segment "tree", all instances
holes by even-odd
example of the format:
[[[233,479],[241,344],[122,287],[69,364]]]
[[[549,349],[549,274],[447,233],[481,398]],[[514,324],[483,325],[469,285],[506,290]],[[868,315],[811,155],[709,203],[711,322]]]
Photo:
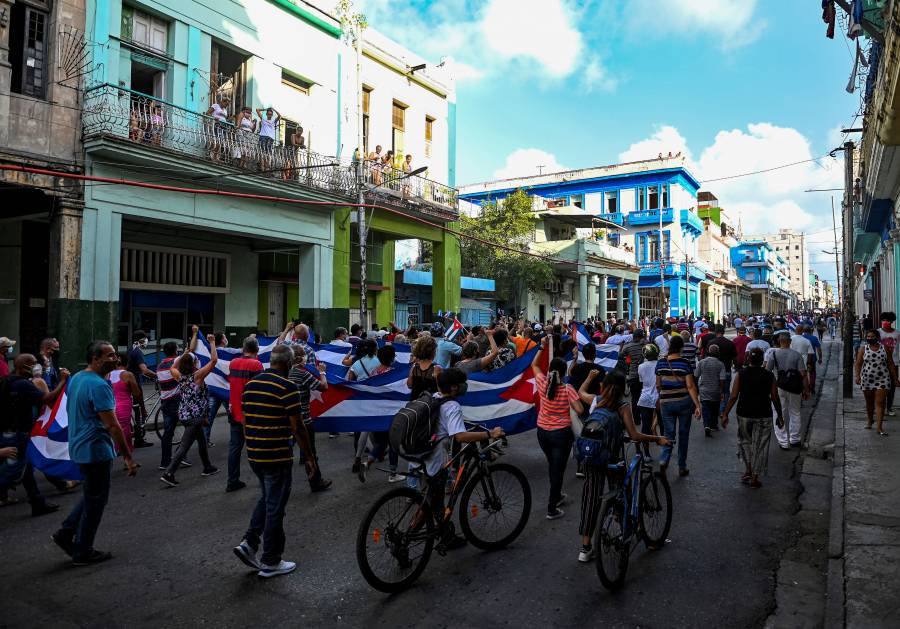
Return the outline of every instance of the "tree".
[[[524,305],[518,303],[526,291],[533,292],[554,278],[553,265],[545,259],[526,254],[539,219],[532,212],[531,198],[523,190],[517,190],[501,202],[491,201],[484,204],[478,217],[461,216],[461,231],[466,237],[460,238],[462,273],[469,276],[491,278],[495,280],[495,293],[501,301],[512,302],[520,307]],[[503,245],[509,249],[501,248],[475,239]]]

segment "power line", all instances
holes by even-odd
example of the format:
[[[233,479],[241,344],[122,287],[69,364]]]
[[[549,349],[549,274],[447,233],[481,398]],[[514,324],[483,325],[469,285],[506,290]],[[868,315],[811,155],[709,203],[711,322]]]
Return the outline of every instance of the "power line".
[[[818,160],[831,156],[827,154],[822,156],[781,165],[765,169],[726,176],[700,181],[699,183],[704,184],[713,182],[726,180],[766,173],[802,164],[813,162],[818,162]]]

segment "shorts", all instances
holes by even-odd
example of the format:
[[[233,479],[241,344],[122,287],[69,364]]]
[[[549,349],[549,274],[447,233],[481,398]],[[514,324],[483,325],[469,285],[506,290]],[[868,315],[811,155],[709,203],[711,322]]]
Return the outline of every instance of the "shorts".
[[[270,137],[264,136],[259,136],[259,144],[261,149],[266,151],[271,150],[274,144],[274,139]]]

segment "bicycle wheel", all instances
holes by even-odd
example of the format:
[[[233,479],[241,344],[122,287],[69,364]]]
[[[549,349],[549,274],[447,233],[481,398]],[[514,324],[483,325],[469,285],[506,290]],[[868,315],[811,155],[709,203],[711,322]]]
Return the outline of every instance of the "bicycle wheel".
[[[610,591],[616,591],[622,586],[627,572],[629,557],[629,551],[628,544],[624,536],[624,513],[621,498],[617,496],[606,500],[601,508],[595,544],[598,554],[596,562],[598,575],[602,584]]]
[[[154,430],[158,438],[162,441],[165,430],[165,422],[161,407],[159,405],[153,415]],[[184,431],[184,425],[180,422],[177,421],[173,432],[172,445],[176,446],[180,444],[182,440]]]
[[[459,507],[460,524],[463,534],[472,545],[483,550],[493,550],[505,547],[520,535],[527,523],[531,508],[531,494],[530,485],[523,472],[513,465],[501,464],[490,465],[488,474],[477,472],[464,487]]]
[[[370,508],[359,527],[356,544],[357,561],[363,577],[374,588],[385,593],[395,593],[408,587],[420,576],[427,564],[433,548],[435,522],[422,494],[408,487],[402,487],[387,492]]]
[[[669,484],[665,475],[652,473],[642,478],[639,502],[640,535],[646,546],[652,549],[658,549],[664,546],[671,525],[673,509],[671,491]]]

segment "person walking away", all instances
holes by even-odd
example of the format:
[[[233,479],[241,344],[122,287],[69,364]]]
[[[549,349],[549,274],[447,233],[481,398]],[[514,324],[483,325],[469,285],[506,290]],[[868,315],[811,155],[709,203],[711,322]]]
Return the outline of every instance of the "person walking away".
[[[887,353],[891,355],[894,365],[900,365],[900,332],[893,327],[896,320],[896,315],[894,312],[886,311],[881,313],[881,326],[878,333]],[[895,412],[893,409],[896,387],[894,382],[892,382],[888,392],[885,407],[887,416],[895,416]]]
[[[652,343],[644,346],[644,362],[638,367],[638,374],[642,384],[641,395],[637,403],[638,415],[634,421],[640,421],[640,429],[643,434],[657,434],[656,425],[661,425],[658,407],[659,395],[656,386],[656,367],[658,363],[659,353],[658,347]],[[649,449],[645,449],[645,455],[649,458]]]
[[[731,383],[733,365],[737,355],[737,350],[734,342],[725,337],[725,328],[722,324],[717,324],[714,329],[715,336],[707,343],[707,348],[713,345],[717,345],[720,351],[718,357],[725,367],[726,378],[724,391],[729,392]],[[720,414],[723,410],[728,396],[723,396],[719,410]],[[717,426],[714,430],[718,430]]]
[[[792,340],[789,331],[783,330],[776,335],[779,348],[772,350],[767,359],[766,367],[775,374],[782,410],[788,416],[783,428],[775,427],[776,438],[782,450],[787,450],[791,447],[799,447],[801,442],[800,436],[801,422],[801,400],[808,396],[808,382],[805,357],[791,348]],[[803,340],[807,345],[809,341]]]
[[[206,443],[202,430],[208,416],[208,389],[205,383],[205,378],[214,368],[218,360],[214,336],[208,335],[207,340],[210,346],[210,359],[206,365],[199,368],[192,353],[183,354],[172,369],[173,376],[178,380],[180,395],[179,420],[185,427],[179,447],[166,471],[161,475],[160,480],[172,488],[179,484],[174,475],[193,443],[197,441],[199,454],[203,465],[202,477],[210,476],[217,473],[218,469],[210,462]]]
[[[118,361],[116,368],[107,375],[107,380],[111,383],[115,400],[115,414],[126,441],[129,446],[129,454],[133,451],[130,447],[132,442],[132,413],[134,404],[142,398],[142,392],[133,375],[124,368],[127,363],[127,356],[125,352],[117,353]]]
[[[231,414],[230,399],[224,399],[217,396],[210,392],[208,396],[209,412],[206,424],[203,429],[204,437],[206,440],[208,448],[212,448],[215,444],[211,441],[211,433],[214,422],[220,408],[224,406],[226,414],[229,418]],[[219,350],[228,346],[227,335],[223,332],[215,332],[214,335],[216,348]]]
[[[288,378],[296,387],[300,396],[300,417],[308,435],[310,450],[301,452],[301,464],[305,466],[306,458],[312,458],[316,463],[314,475],[308,478],[311,492],[315,493],[327,490],[332,484],[331,480],[322,478],[318,460],[313,423],[310,410],[312,391],[323,392],[327,390],[328,386],[326,375],[326,367],[325,363],[318,363],[317,368],[319,373],[318,377],[312,374],[306,366],[306,358],[304,350],[298,346],[293,346],[293,364],[288,374]]]
[[[829,315],[826,321],[827,326],[832,340],[834,340],[837,328],[837,318],[833,315]]]
[[[114,392],[105,378],[116,366],[119,361],[115,348],[107,341],[95,341],[89,346],[86,358],[87,367],[72,378],[67,390],[68,439],[69,459],[78,465],[83,477],[82,497],[56,532],[51,537],[52,541],[71,557],[74,566],[85,566],[103,562],[112,558],[112,554],[94,549],[94,542],[110,492],[112,462],[116,457],[116,450],[121,453],[129,476],[135,476],[138,467],[132,457],[116,416]]]
[[[20,455],[0,467],[0,498],[3,504],[13,504],[15,500],[9,498],[8,493],[20,481],[30,502],[32,518],[55,512],[59,506],[46,500],[41,493],[34,478],[34,467],[26,455],[33,425],[43,405],[52,406],[64,390],[69,374],[65,369],[60,369],[60,381],[52,391],[41,391],[32,380],[35,367],[39,365],[35,356],[21,353],[13,362],[13,374],[6,377],[5,387],[6,391],[0,414],[0,447],[14,447]]]
[[[810,395],[815,392],[816,373],[817,365],[822,365],[822,347],[820,339],[813,333],[813,329],[811,325],[802,325],[802,332],[799,331],[800,326],[798,326],[798,334],[802,334],[803,337],[810,342],[812,351],[807,356],[807,370],[809,377],[809,381]]]
[[[768,462],[768,448],[772,432],[772,407],[774,406],[777,418],[775,423],[778,428],[783,429],[784,423],[779,393],[774,375],[764,368],[764,351],[759,348],[755,348],[746,354],[746,366],[736,374],[727,406],[721,418],[723,427],[727,428],[731,411],[737,404],[739,455],[746,466],[740,481],[756,489],[762,486],[759,476],[766,474]]]
[[[411,347],[411,358],[412,366],[406,384],[411,391],[411,400],[416,399],[426,392],[433,394],[437,391],[437,377],[442,369],[434,363],[435,354],[437,347],[434,339],[429,336],[420,336]]]
[[[599,371],[591,371],[578,393],[580,399],[583,403],[590,399],[590,414],[597,408],[606,408],[616,413],[621,421],[623,429],[635,443],[654,443],[665,446],[670,442],[664,437],[647,434],[637,430],[631,413],[630,403],[625,398],[626,379],[620,372],[612,371],[606,374],[597,395],[588,394],[589,388],[599,375]],[[579,562],[585,563],[591,561],[595,555],[592,543],[592,537],[599,517],[607,471],[606,467],[585,463],[584,468],[586,478],[582,489],[581,516],[579,524],[581,546],[578,557]],[[611,453],[609,464],[614,464],[620,460],[620,452]],[[654,349],[647,353],[658,351],[655,345],[647,345]]]
[[[247,484],[240,480],[241,458],[245,443],[244,426],[244,416],[241,400],[246,383],[265,370],[258,358],[259,344],[254,334],[245,338],[242,344],[242,357],[230,361],[228,378],[230,403],[232,413],[228,420],[229,424],[229,448],[227,466],[226,494],[245,488]],[[302,347],[294,346],[302,351]]]
[[[709,345],[709,356],[700,360],[695,369],[694,376],[697,380],[705,433],[705,437],[712,437],[712,431],[718,428],[718,419],[721,412],[720,405],[722,396],[725,389],[726,377],[724,364],[719,360],[720,349],[718,345]]]
[[[684,345],[681,351],[682,356],[688,363],[693,370],[697,364],[698,346],[691,341],[690,333],[686,331],[682,331],[680,335],[684,342]]]
[[[161,440],[161,456],[159,469],[164,470],[168,468],[172,457],[172,442],[178,423],[178,410],[180,403],[180,394],[177,380],[172,374],[172,369],[178,357],[178,347],[176,341],[169,341],[163,345],[163,358],[155,371],[160,393],[160,407],[164,422],[164,431]],[[192,352],[195,348],[197,336],[199,329],[195,324],[192,328],[192,336],[189,351]],[[181,465],[188,468],[191,464],[187,460],[183,460]]]
[[[678,435],[678,464],[680,477],[689,475],[687,464],[687,457],[692,416],[699,419],[701,415],[701,406],[692,371],[689,364],[681,356],[680,352],[683,346],[683,340],[680,336],[670,339],[669,354],[658,361],[656,367],[657,389],[659,393],[660,412],[665,436],[670,442],[675,439],[676,431]],[[672,447],[668,445],[663,447],[661,454],[660,472],[665,473],[671,457]]]
[[[898,380],[896,366],[891,355],[880,341],[880,337],[875,330],[867,330],[865,337],[865,346],[858,350],[854,368],[856,384],[860,386],[865,397],[867,421],[866,429],[871,429],[873,422],[873,412],[877,423],[876,428],[879,436],[888,436],[883,425],[886,398],[891,384],[897,386]]]
[[[737,336],[732,341],[735,347],[736,353],[734,364],[735,366],[735,370],[738,370],[744,366],[746,350],[748,345],[751,341],[751,338],[747,335],[747,331],[743,324],[737,327]]]
[[[538,442],[547,459],[549,471],[550,489],[546,519],[551,520],[563,517],[564,512],[560,507],[565,501],[566,495],[561,491],[570,452],[574,441],[571,418],[569,410],[570,406],[580,415],[584,409],[577,392],[564,382],[567,367],[566,361],[560,358],[554,358],[549,365],[549,372],[545,374],[541,366],[542,357],[547,352],[548,336],[541,339],[541,345],[532,362],[536,386],[540,399],[540,407],[537,420],[537,432]]]
[[[132,336],[132,346],[128,354],[127,370],[133,374],[139,387],[143,385],[145,378],[152,380],[157,375],[146,365],[144,350],[148,345],[148,336],[143,330],[136,330]],[[140,401],[134,407],[133,417],[135,427],[133,433],[133,448],[151,447],[153,443],[146,440],[145,422],[147,415],[142,396]]]
[[[641,394],[642,385],[638,373],[638,369],[644,359],[644,355],[643,350],[646,342],[644,337],[644,333],[642,329],[636,329],[632,335],[632,341],[627,343],[623,346],[619,358],[623,358],[628,366],[626,378],[632,406],[632,416],[637,418],[637,403]]]
[[[752,331],[752,340],[747,344],[745,352],[749,352],[755,349],[761,349],[764,353],[772,347],[767,341],[763,340],[763,330],[760,328],[754,328]]]
[[[242,399],[249,466],[260,482],[260,497],[253,510],[248,528],[241,542],[232,551],[247,566],[257,571],[260,578],[269,578],[290,573],[296,569],[296,562],[284,561],[285,537],[283,522],[292,484],[293,460],[292,437],[303,452],[312,452],[307,431],[302,421],[300,393],[288,377],[294,358],[291,348],[281,345],[272,349],[269,368],[245,384]],[[318,472],[315,456],[306,458],[307,477],[314,477]],[[261,548],[263,554],[256,559]]]

